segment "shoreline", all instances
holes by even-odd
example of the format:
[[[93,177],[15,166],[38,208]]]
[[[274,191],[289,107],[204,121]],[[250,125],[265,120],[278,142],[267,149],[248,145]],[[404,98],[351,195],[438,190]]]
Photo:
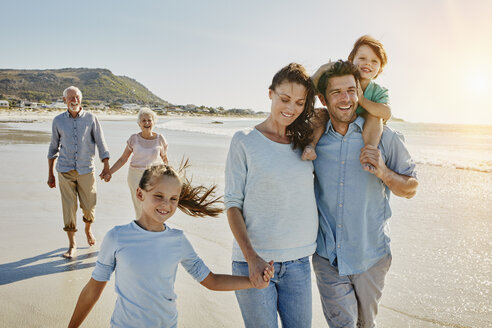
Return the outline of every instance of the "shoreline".
[[[29,109],[19,110],[21,109],[0,109],[0,123],[30,123],[42,120],[50,119],[59,114],[66,111],[66,109],[59,110]],[[182,112],[184,113],[168,112],[164,114],[156,113],[159,118],[194,117],[226,118],[249,118],[253,119],[258,118],[266,118],[266,116],[262,114],[254,115],[232,114],[227,115],[223,114],[200,113]],[[107,110],[87,110],[96,115],[101,120],[134,120],[139,111],[129,111],[114,109]]]

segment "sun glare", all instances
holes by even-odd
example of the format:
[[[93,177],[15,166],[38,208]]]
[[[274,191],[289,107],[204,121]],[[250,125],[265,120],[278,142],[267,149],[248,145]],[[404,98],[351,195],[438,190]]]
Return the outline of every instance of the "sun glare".
[[[467,81],[467,85],[470,90],[471,91],[476,94],[481,95],[489,91],[492,85],[491,79],[490,76],[484,73],[478,73],[476,72],[469,75]]]

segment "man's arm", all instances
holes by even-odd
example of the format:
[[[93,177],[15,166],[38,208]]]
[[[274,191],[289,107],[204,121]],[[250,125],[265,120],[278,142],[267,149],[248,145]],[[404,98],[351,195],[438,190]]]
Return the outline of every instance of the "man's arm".
[[[107,146],[105,140],[101,125],[100,124],[97,118],[97,117],[94,116],[94,120],[92,130],[92,135],[96,144],[98,149],[99,157],[104,164],[105,164],[105,168],[104,169],[105,173],[109,173],[109,161],[107,164],[108,166],[106,170],[106,165],[105,160],[109,160],[110,156],[110,154]]]
[[[55,188],[56,186],[56,179],[54,175],[54,165],[56,158],[49,158],[48,161],[49,171],[48,175],[48,179],[47,183],[50,188]]]
[[[48,166],[49,170],[48,175],[48,179],[47,183],[50,188],[56,188],[56,180],[54,174],[54,165],[59,153],[60,141],[60,135],[55,118],[52,123],[52,131],[50,144],[48,154]]]
[[[371,145],[366,145],[361,151],[360,159],[361,163],[369,163],[376,169],[372,170],[363,166],[363,169],[373,174],[383,181],[385,184],[396,196],[408,198],[415,196],[418,185],[417,179],[413,177],[399,174],[393,171],[386,166],[384,162],[379,149]]]

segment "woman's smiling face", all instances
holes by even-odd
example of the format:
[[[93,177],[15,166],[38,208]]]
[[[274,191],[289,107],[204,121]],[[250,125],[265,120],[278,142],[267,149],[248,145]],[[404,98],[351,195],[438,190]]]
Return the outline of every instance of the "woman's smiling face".
[[[153,118],[152,115],[148,114],[142,114],[138,123],[139,127],[141,128],[142,132],[147,131],[152,132],[154,124]]]
[[[304,110],[307,90],[304,86],[298,83],[290,82],[285,81],[281,83],[273,90],[269,89],[269,96],[272,101],[271,106],[271,115],[274,121],[280,125],[288,126],[295,121]]]

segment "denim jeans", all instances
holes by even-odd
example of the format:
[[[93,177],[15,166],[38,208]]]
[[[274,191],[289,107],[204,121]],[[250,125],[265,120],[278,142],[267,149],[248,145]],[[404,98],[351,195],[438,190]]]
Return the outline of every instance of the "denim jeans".
[[[278,328],[277,312],[279,313],[283,328],[296,328],[311,327],[312,319],[312,305],[311,272],[309,257],[305,257],[293,261],[279,262],[274,262],[274,276],[266,289],[257,289],[253,288],[244,290],[240,290],[235,292],[246,328]],[[235,275],[248,276],[249,274],[247,262],[242,262],[234,261],[232,264],[232,273]]]

